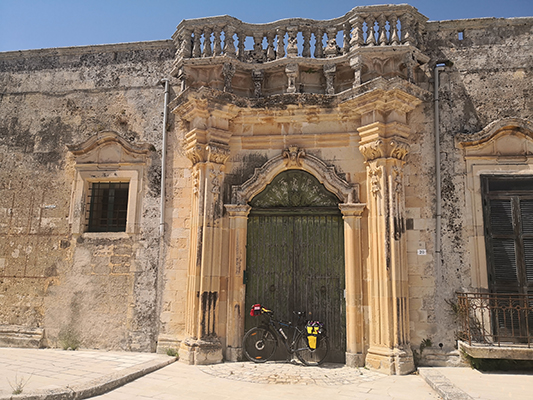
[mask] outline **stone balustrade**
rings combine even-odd
[[[427,18],[418,12],[416,8],[408,5],[382,5],[374,6],[356,7],[342,17],[329,20],[317,20],[297,18],[286,19],[264,24],[249,24],[229,16],[223,16],[181,21],[173,37],[177,52],[177,60],[220,57],[225,56],[249,63],[264,63],[286,58],[304,58],[327,59],[349,54],[353,49],[377,46],[400,46],[404,45],[419,46]],[[248,44],[253,42],[252,49],[246,49],[246,42],[249,37]]]

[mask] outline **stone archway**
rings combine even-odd
[[[242,185],[233,187],[232,204],[225,204],[230,220],[230,249],[228,295],[227,336],[226,359],[231,360],[239,360],[242,356],[241,342],[244,331],[245,301],[245,288],[243,278],[246,262],[247,219],[251,209],[249,202],[267,186],[281,172],[293,169],[305,171],[312,175],[330,192],[340,200],[338,206],[343,216],[346,314],[346,365],[357,366],[364,366],[363,309],[361,242],[361,226],[360,221],[365,205],[358,202],[359,196],[359,185],[348,183],[337,175],[333,167],[329,167],[321,160],[295,147],[290,147],[255,171],[254,176]]]

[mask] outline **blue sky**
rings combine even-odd
[[[263,23],[291,17],[300,17],[318,19],[328,19],[341,16],[356,6],[379,4],[396,4],[407,3],[415,7],[431,20],[440,20],[485,17],[514,17],[533,16],[533,0],[416,0],[395,2],[391,1],[332,0],[275,0],[257,1],[231,0],[227,1],[217,0],[147,0],[0,0],[0,51],[5,51],[85,45],[169,39],[181,20],[227,14],[251,23]]]

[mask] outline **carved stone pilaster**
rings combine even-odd
[[[252,78],[254,85],[254,97],[259,98],[263,96],[262,89],[262,85],[264,77],[264,75],[263,71],[254,70],[253,72],[252,70]]]
[[[326,79],[326,91],[325,89],[326,94],[332,95],[335,94],[334,81],[336,70],[336,65],[334,64],[327,64],[323,66],[324,74],[324,75]]]
[[[235,67],[233,63],[224,63],[223,67],[222,72],[224,79],[224,92],[228,92],[231,93],[233,92],[232,85],[232,81],[233,77],[235,74]]]
[[[352,87],[355,88],[361,85],[361,77],[362,73],[363,61],[362,57],[358,56],[350,59],[350,66],[353,71],[354,71],[354,78]]]
[[[366,366],[391,374],[403,374],[411,372],[414,368],[413,359],[409,341],[409,321],[407,248],[405,234],[405,200],[403,180],[403,168],[409,149],[408,138],[408,127],[404,124],[396,122],[392,123],[375,122],[359,128],[361,139],[359,148],[364,157],[367,168],[367,192],[369,216],[369,246],[370,252],[367,275],[374,284],[369,287],[369,307],[372,321],[380,321],[370,325],[370,345],[366,358]]]
[[[288,79],[287,92],[288,93],[295,93],[296,91],[296,80],[298,76],[299,68],[298,69],[298,64],[294,63],[296,64],[287,64],[285,70]]]

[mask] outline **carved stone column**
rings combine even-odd
[[[361,367],[365,365],[364,354],[364,324],[363,301],[363,273],[361,249],[361,218],[366,204],[340,204],[339,207],[343,215],[344,222],[345,262],[346,298],[346,365],[352,367]]]
[[[350,66],[351,68],[354,72],[354,78],[352,87],[355,88],[361,85],[361,71],[363,66],[363,62],[362,57],[358,56],[357,56],[350,59]]]
[[[368,266],[370,322],[370,346],[366,358],[366,366],[391,374],[405,374],[415,370],[409,340],[408,272],[404,218],[405,200],[403,182],[403,171],[404,161],[410,147],[406,141],[409,132],[408,126],[404,123],[396,122],[374,122],[358,129],[361,137],[360,150],[366,161],[368,178],[369,240],[370,255]]]
[[[247,205],[230,205],[226,204],[225,207],[229,215],[229,256],[228,299],[227,339],[226,360],[235,361],[242,359],[242,342],[244,331],[245,303],[245,286],[243,280],[243,275],[246,265],[247,218],[250,211],[251,207]]]

